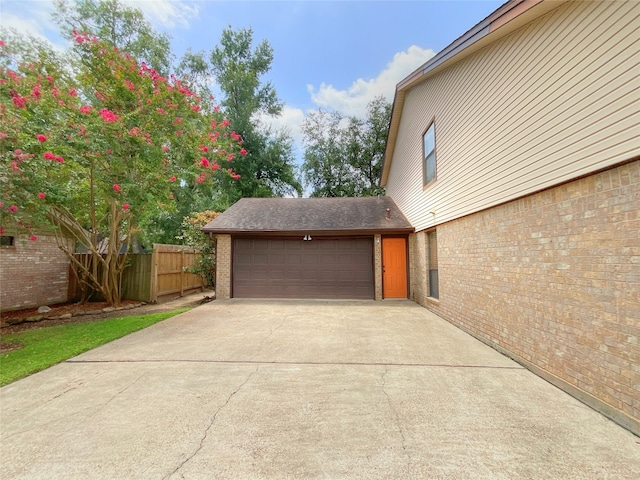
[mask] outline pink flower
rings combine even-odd
[[[54,79],[52,76],[47,76],[47,80],[51,83],[53,83]]]
[[[25,97],[18,96],[14,96],[12,99],[14,104],[17,108],[26,108],[26,104],[27,100]]]
[[[45,152],[43,156],[45,160],[55,160],[56,158],[56,156],[51,152]]]
[[[237,180],[241,178],[242,177],[238,174],[232,173],[231,176],[234,180]]]
[[[38,195],[38,198],[43,199],[47,198],[46,197],[46,193],[42,192],[40,192],[36,195]]]
[[[200,144],[199,149],[204,152],[208,152],[208,150],[209,150],[207,146],[201,145]]]
[[[244,149],[241,149],[239,153],[244,156],[247,155],[248,151],[247,153],[247,150],[243,148]]]
[[[229,121],[228,119],[224,119],[222,123],[223,126],[226,127],[229,125]]]
[[[41,142],[46,142],[47,138],[46,136],[42,134],[37,134],[39,135],[36,135],[37,140]]]
[[[169,178],[169,182],[173,182],[172,183],[176,181],[176,176],[174,176],[176,175],[172,176]]]
[[[77,96],[77,92],[75,88],[73,88],[69,90],[69,95],[72,96]]]
[[[231,137],[234,141],[237,141],[242,137],[234,131],[232,131],[230,135]]]
[[[93,107],[88,105],[83,105],[85,106],[80,107],[79,111],[84,114],[88,114],[92,112]]]
[[[5,42],[1,40],[0,41],[0,47],[4,47],[5,46]]]
[[[118,184],[114,184],[113,187],[114,192],[116,192],[117,193],[121,191],[121,186]]]
[[[54,159],[55,161],[59,163],[63,163],[64,162],[64,158],[61,156],[56,156]]]
[[[217,163],[214,162],[214,163],[211,168],[212,171],[215,171],[221,168],[221,166]]]
[[[33,87],[32,92],[32,96],[36,98],[39,98],[41,95],[40,89],[41,85],[39,84],[37,84]]]
[[[169,147],[167,145],[163,145],[162,147],[162,151],[165,152],[169,150]]]
[[[127,80],[124,81],[126,87],[131,91],[133,91],[135,90],[135,86],[131,81]]]
[[[200,162],[202,166],[207,167],[209,166],[209,160],[204,157],[202,157]]]
[[[130,206],[128,203],[126,203],[122,205],[122,209],[126,211],[129,210]]]
[[[158,107],[156,110],[158,113],[163,115],[165,114],[165,110],[162,108]]]
[[[31,241],[35,241],[37,240],[37,236],[36,235],[32,235],[29,239]]]
[[[100,112],[100,114],[104,121],[108,123],[113,123],[121,118],[118,115],[114,114],[114,112],[105,108],[103,108]]]
[[[174,194],[172,193],[170,193],[169,197],[170,199],[174,199]]]
[[[11,205],[9,208],[9,211],[13,213],[15,213],[18,209],[19,208],[15,205]]]
[[[229,154],[227,158],[227,161],[231,162],[232,161],[233,161],[235,157],[234,154]]]

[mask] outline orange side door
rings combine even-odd
[[[382,253],[383,275],[383,298],[407,298],[407,271],[406,238],[382,238]]]

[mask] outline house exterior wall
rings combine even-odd
[[[231,267],[232,269],[231,235],[225,234],[217,234],[216,257],[216,278],[215,293],[217,299],[227,299],[231,298]]]
[[[391,196],[417,231],[473,213],[618,164],[640,151],[640,104],[637,93],[640,50],[637,33],[640,29],[640,2],[568,2],[428,78],[407,92],[386,187],[387,195]],[[424,189],[422,178],[422,134],[435,119],[437,179]]]
[[[39,235],[37,240],[31,242],[26,235],[17,235],[13,246],[0,246],[0,311],[8,311],[66,302],[68,298],[68,290],[70,266],[67,257],[58,246],[55,235]]]
[[[440,298],[436,301],[427,297],[426,229],[411,236],[411,298],[456,325],[528,366],[534,371],[638,434],[640,429],[640,162],[635,161],[462,218],[437,226]]]

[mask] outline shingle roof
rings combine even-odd
[[[256,233],[291,234],[303,233],[307,234],[363,234],[386,233],[413,233],[413,228],[390,197],[359,197],[357,198],[245,198],[240,200],[223,213],[202,228],[205,233],[220,234]],[[387,219],[387,208],[390,215]]]

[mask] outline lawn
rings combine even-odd
[[[3,342],[13,344],[21,345],[21,348],[0,354],[0,387],[54,365],[72,357],[181,313],[186,312],[189,308],[181,308],[173,311],[139,316],[133,316],[103,320],[97,322],[77,323],[41,328],[3,336]]]

